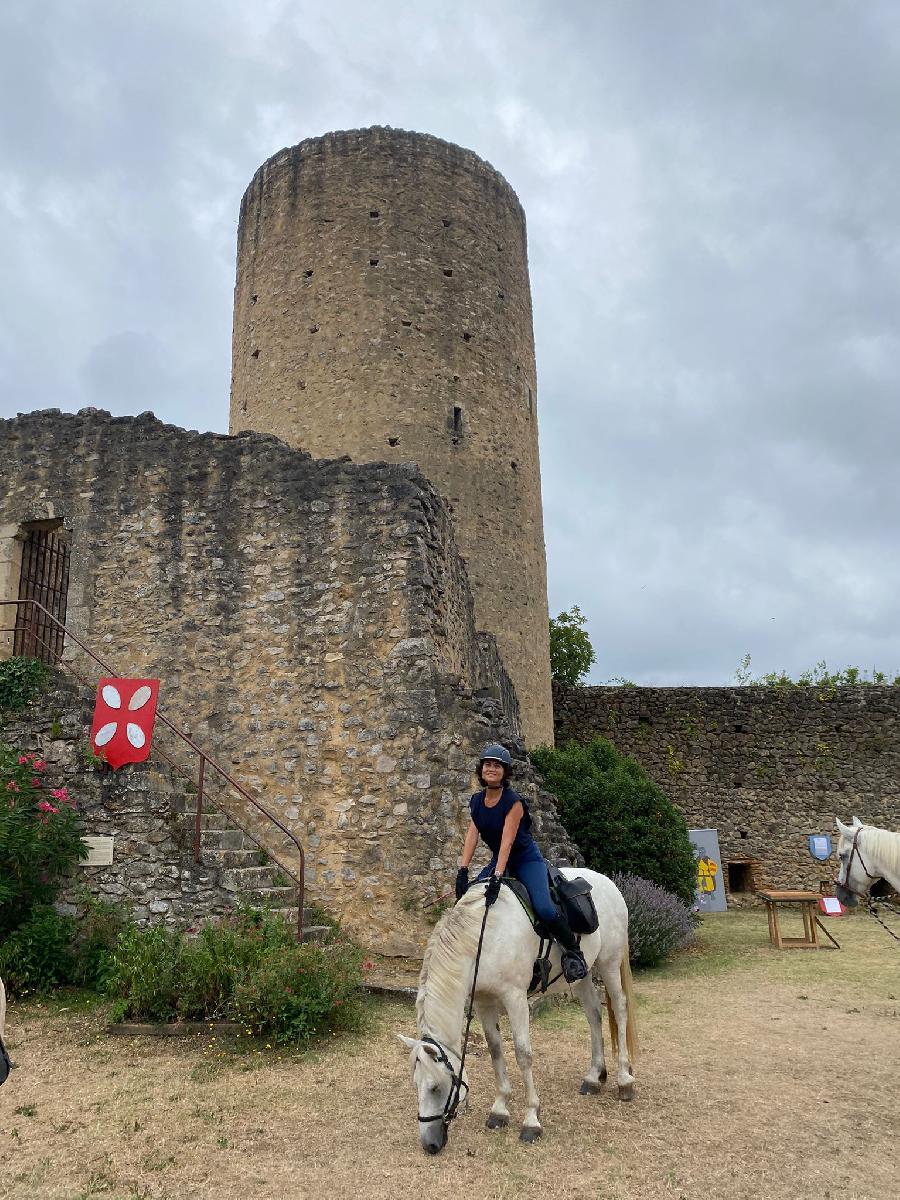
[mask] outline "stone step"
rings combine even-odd
[[[293,886],[246,888],[242,887],[233,890],[233,894],[243,901],[275,910],[279,910],[296,903],[297,897],[297,888]]]
[[[207,846],[201,841],[201,856],[204,863],[221,868],[229,868],[242,869],[256,867],[267,867],[273,865],[266,854],[255,846],[251,849],[223,849],[214,845]]]
[[[201,830],[201,849],[240,851],[255,851],[257,848],[254,842],[239,830],[232,828],[218,830]]]
[[[201,831],[222,831],[231,830],[236,828],[223,813],[212,810],[201,812]],[[195,814],[191,812],[179,814],[184,826],[193,831],[195,824]]]
[[[325,925],[307,925],[303,929],[303,940],[324,944],[330,941],[333,931],[331,926]],[[283,917],[291,927],[296,927],[298,916],[298,909],[296,905],[292,907],[281,907],[268,909],[272,914]]]
[[[294,886],[288,875],[278,867],[272,865],[233,867],[223,870],[220,879],[221,886],[230,891],[242,891],[253,889]]]

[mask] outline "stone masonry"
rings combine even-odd
[[[417,953],[427,932],[419,909],[452,886],[477,751],[486,740],[500,737],[521,757],[523,748],[497,697],[513,692],[494,648],[476,632],[472,600],[445,506],[429,483],[409,466],[314,460],[271,436],[196,434],[162,424],[151,415],[117,419],[91,409],[72,417],[51,410],[0,423],[0,532],[15,538],[32,521],[62,521],[72,546],[67,625],[118,673],[161,678],[161,709],[267,805],[305,846],[308,892],[369,946],[387,953]],[[256,817],[234,793],[221,792],[216,803],[289,871],[299,866],[278,830]],[[524,775],[546,850],[557,859],[572,856],[548,798]],[[96,680],[98,672],[69,641],[68,664]]]
[[[496,170],[473,153],[429,136],[382,127],[329,134],[281,151],[259,167],[242,201],[238,236],[230,429],[268,432],[320,458],[349,455],[356,461],[415,462],[448,504],[474,593],[477,626],[494,634],[522,706],[523,729],[530,745],[552,740],[547,593],[538,443],[537,390],[524,212],[512,188]]]
[[[807,835],[835,832],[835,816],[847,822],[855,813],[863,822],[893,829],[900,828],[900,688],[868,686],[837,688],[803,687],[659,688],[602,687],[574,688],[554,687],[557,742],[602,734],[620,750],[636,759],[679,807],[691,827],[717,828],[727,888],[742,894],[766,887],[817,889],[836,874],[836,858],[822,864],[809,856]]]
[[[105,764],[92,762],[88,740],[93,706],[93,693],[60,672],[49,689],[20,713],[0,713],[0,741],[23,752],[33,752],[47,763],[45,777],[48,787],[67,786],[89,835],[111,836],[114,841],[112,866],[77,866],[60,896],[63,911],[76,911],[85,891],[99,899],[123,905],[139,923],[162,923],[189,927],[230,912],[238,902],[268,905],[296,921],[296,891],[262,851],[220,813],[208,812],[203,818],[201,861],[195,863],[192,850],[193,815],[196,798],[189,782],[160,760],[132,765],[114,772]]]

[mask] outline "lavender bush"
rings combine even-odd
[[[694,915],[675,895],[636,875],[618,873],[610,876],[625,898],[629,913],[629,938],[630,960],[635,966],[649,967],[657,965],[674,952],[688,945],[694,940],[696,923]]]

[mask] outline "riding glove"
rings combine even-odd
[[[457,874],[455,886],[455,891],[456,899],[460,900],[467,890],[469,885],[469,873],[467,867],[460,867]]]
[[[495,875],[491,877],[486,888],[485,895],[485,903],[486,907],[490,907],[496,900],[499,894],[501,882],[500,877]]]

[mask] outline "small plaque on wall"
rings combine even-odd
[[[84,867],[91,866],[107,866],[113,863],[114,838],[110,836],[85,836],[82,840],[88,851],[88,856],[80,860],[80,865]]]

